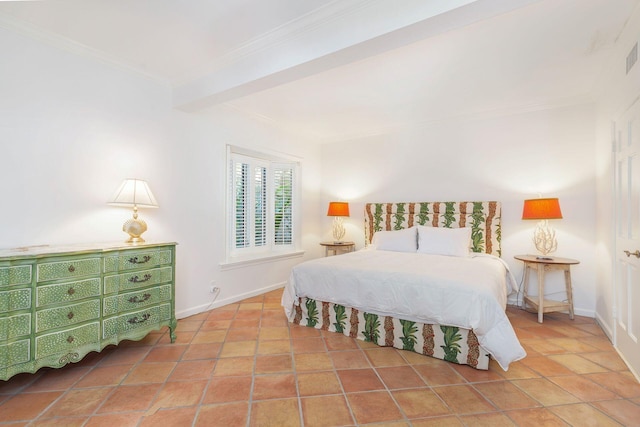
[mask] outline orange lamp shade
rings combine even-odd
[[[346,217],[350,216],[349,211],[349,204],[346,202],[330,202],[328,209],[327,216],[346,216]]]
[[[539,220],[558,219],[562,219],[562,214],[561,212],[558,198],[541,198],[537,199],[533,199],[525,200],[524,203],[522,217],[523,220]]]

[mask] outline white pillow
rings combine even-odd
[[[471,241],[471,228],[466,227],[462,228],[448,228],[434,227],[418,226],[418,253],[432,254],[463,257],[469,256]]]
[[[372,241],[372,245],[374,249],[401,252],[416,252],[417,248],[417,232],[415,227],[410,227],[412,228],[389,231],[379,231],[375,232]]]

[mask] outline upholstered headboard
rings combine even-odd
[[[500,202],[492,201],[471,202],[414,202],[392,203],[370,203],[365,205],[365,245],[370,245],[374,232],[384,230],[398,230],[418,225],[453,228],[468,227],[472,228],[471,241],[471,251],[501,256],[501,207]]]

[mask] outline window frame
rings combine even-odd
[[[300,211],[301,207],[300,186],[300,160],[291,156],[278,155],[246,149],[227,144],[225,169],[226,175],[225,222],[225,261],[220,264],[224,268],[233,268],[244,265],[269,261],[275,259],[301,256],[305,253],[300,250]],[[255,205],[255,186],[254,175],[255,167],[266,167],[266,174],[267,210],[266,245],[255,245],[255,226],[256,222],[252,217],[253,212],[249,214],[249,246],[237,248],[236,229],[237,221],[236,214],[237,210],[236,201],[236,180],[235,167],[238,162],[247,162],[249,169],[248,177],[249,201],[244,205],[245,211],[252,212]],[[286,244],[275,244],[275,198],[274,174],[276,169],[292,170],[291,189],[291,242]]]

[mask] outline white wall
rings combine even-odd
[[[640,7],[637,7],[633,15],[627,23],[625,29],[618,39],[613,52],[597,88],[599,92],[597,107],[597,153],[596,157],[597,195],[597,257],[598,263],[596,297],[596,317],[609,336],[613,336],[615,313],[615,304],[613,278],[613,258],[615,253],[613,180],[614,174],[612,148],[612,125],[633,102],[640,97],[640,63],[638,63],[626,74],[626,57],[635,43],[640,42]]]
[[[171,89],[158,83],[91,58],[85,58],[0,27],[0,163],[0,193],[3,197],[0,212],[0,249],[31,245],[112,241],[124,241],[127,236],[121,230],[122,224],[131,214],[130,210],[108,206],[106,202],[124,178],[137,177],[147,179],[160,205],[159,209],[140,210],[149,227],[144,236],[148,241],[175,241],[179,243],[177,252],[176,311],[180,317],[282,285],[287,279],[291,266],[304,258],[275,262],[222,272],[219,266],[224,257],[225,144],[232,144],[256,149],[267,148],[302,158],[303,213],[303,246],[308,249],[305,258],[320,255],[318,218],[320,181],[319,150],[280,132],[239,116],[232,111],[219,108],[200,116],[171,110]],[[213,279],[222,290],[214,305],[208,286]]]
[[[559,246],[555,255],[578,259],[581,263],[572,269],[576,314],[594,316],[595,304],[595,169],[594,109],[591,104],[557,109],[491,117],[462,118],[419,126],[392,134],[371,137],[324,146],[322,153],[322,169],[324,202],[335,199],[351,202],[351,216],[347,222],[347,239],[356,241],[358,248],[363,246],[363,209],[366,202],[415,201],[493,200],[502,201],[502,255],[519,281],[522,276],[522,265],[512,258],[515,254],[536,253],[531,239],[535,222],[521,220],[523,199],[536,197],[540,191],[544,196],[559,197],[564,219],[550,222],[557,231]],[[563,277],[559,271],[548,274],[547,292],[561,299],[565,298]],[[331,224],[327,218],[324,227],[327,234]]]

